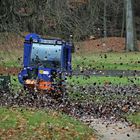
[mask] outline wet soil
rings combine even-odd
[[[136,76],[140,76],[140,71],[136,70],[85,70],[80,72],[80,70],[75,70],[74,72],[73,70],[73,75],[80,75],[95,76],[112,76],[123,77]]]
[[[80,75],[95,76],[120,76],[118,77],[122,76],[120,77],[136,76],[140,76],[140,71],[136,70],[96,70],[92,69],[94,70],[90,69],[92,70],[83,70],[85,71],[75,70],[73,71],[72,75],[76,75],[76,76]],[[20,73],[21,68],[11,67],[6,67],[0,66],[0,75],[18,75],[19,71]]]
[[[17,75],[20,71],[21,69],[20,68],[12,67],[8,67],[0,66],[0,75]]]
[[[93,39],[86,40],[82,42],[76,43],[76,52],[80,54],[81,53],[94,53],[98,52],[96,53],[105,52],[124,52],[125,50],[125,38],[117,37],[109,37],[105,38]],[[140,50],[140,42],[138,39],[137,44],[138,50]]]

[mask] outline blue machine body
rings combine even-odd
[[[23,71],[22,69],[18,76],[19,81],[21,84],[25,84],[25,82],[27,79],[38,80],[42,80],[47,82],[51,82],[53,81],[52,77],[52,73],[60,73],[64,75],[67,73],[68,74],[70,74],[72,71],[71,63],[71,59],[72,43],[64,41],[65,40],[57,39],[53,38],[49,39],[42,38],[41,36],[37,34],[31,33],[32,34],[28,34],[25,38],[24,47],[23,66]]]

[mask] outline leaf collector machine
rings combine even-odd
[[[71,57],[73,45],[70,41],[65,41],[61,39],[54,38],[48,39],[50,38],[42,38],[40,35],[32,33],[28,34],[25,38],[24,45],[23,64],[23,68],[19,74],[18,76],[19,82],[23,85],[25,89],[35,89],[40,91],[44,91],[47,93],[53,92],[58,93],[62,93],[64,88],[65,83],[65,79],[67,75],[71,74],[72,70],[71,63]]]

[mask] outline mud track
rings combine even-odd
[[[0,75],[16,75],[20,72],[21,68],[13,67],[8,67],[0,66]]]
[[[80,75],[95,76],[114,76],[123,77],[136,76],[140,76],[140,71],[134,70],[86,70],[82,71],[78,70],[74,70],[73,73],[73,75]]]
[[[122,76],[120,77],[136,76],[140,76],[140,71],[134,70],[86,70],[82,71],[78,70],[73,70],[73,73],[72,74],[77,76],[80,75],[95,76],[120,76],[118,77]],[[9,67],[4,67],[0,66],[0,75],[9,75],[7,74],[12,75],[18,75],[19,71],[20,73],[21,68],[11,67],[7,68]]]

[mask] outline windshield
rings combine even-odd
[[[33,43],[32,49],[31,56],[30,64],[34,66],[37,65],[37,66],[39,65],[40,66],[41,65],[45,67],[52,68],[60,68],[61,66],[61,54],[62,46],[60,45],[49,45],[45,44]]]

